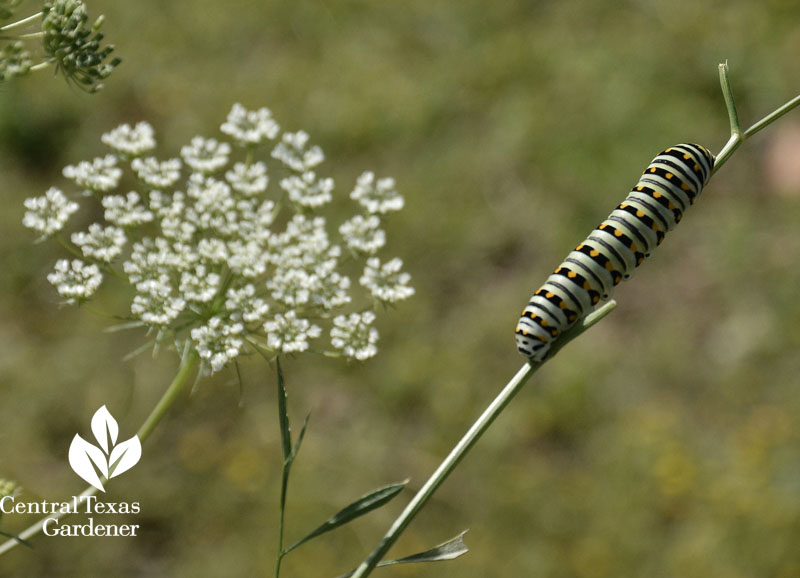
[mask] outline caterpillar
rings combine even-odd
[[[553,343],[566,330],[590,313],[596,304],[611,297],[615,286],[631,277],[633,272],[663,240],[666,234],[677,225],[686,209],[694,203],[711,176],[715,158],[709,150],[697,144],[679,144],[666,149],[653,159],[625,200],[580,244],[566,258],[531,297],[516,326],[516,341],[518,350],[532,361],[544,361]]]

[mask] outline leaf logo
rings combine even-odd
[[[105,492],[100,476],[108,480],[121,474],[133,467],[141,459],[141,444],[139,438],[135,435],[126,441],[117,444],[119,429],[116,421],[104,405],[96,411],[91,421],[91,429],[100,447],[94,445],[76,434],[71,443],[69,451],[69,463],[73,470],[84,480],[101,491]]]

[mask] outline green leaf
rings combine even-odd
[[[291,545],[286,551],[286,554],[302,544],[322,534],[345,524],[387,503],[402,491],[408,482],[406,481],[389,485],[373,491],[357,500],[344,508],[335,514],[320,526],[303,538]]]
[[[310,412],[306,417],[299,433],[298,438],[291,452],[289,463],[293,462],[298,453],[306,431],[310,418]]]
[[[467,530],[466,530],[453,538],[435,547],[425,551],[399,559],[383,561],[377,564],[377,567],[389,566],[397,564],[429,562],[452,560],[468,552],[468,548],[463,541],[463,537]],[[353,570],[336,578],[348,578],[354,574],[356,570]]]
[[[278,388],[278,399],[279,421],[280,426],[283,455],[285,461],[290,459],[292,450],[291,443],[291,436],[288,413],[287,412],[287,396],[285,388],[283,375],[279,359],[276,359]]]
[[[449,560],[454,559],[466,553],[468,549],[463,541],[463,536],[469,530],[466,530],[453,538],[431,549],[409,556],[399,559],[382,562],[378,566],[407,563],[429,562]]]

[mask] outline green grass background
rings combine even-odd
[[[326,1],[91,0],[90,13],[107,15],[104,30],[124,62],[97,96],[85,95],[45,72],[0,86],[0,258],[0,475],[20,481],[28,499],[62,499],[84,489],[67,464],[68,443],[106,403],[126,433],[136,430],[177,369],[170,354],[120,361],[143,341],[138,333],[105,334],[106,320],[64,307],[44,277],[61,253],[54,244],[32,245],[33,235],[21,225],[23,199],[65,182],[61,167],[105,153],[98,136],[121,123],[148,120],[157,129],[160,156],[173,156],[195,133],[213,136],[233,103],[270,107],[283,128],[307,130],[328,155],[323,172],[335,177],[341,198],[364,169],[395,177],[408,207],[389,224],[389,251],[403,257],[418,295],[380,319],[382,353],[368,364],[348,367],[307,355],[285,364],[291,416],[296,427],[310,410],[311,424],[293,474],[288,503],[287,540],[298,538],[349,501],[374,487],[409,477],[410,489],[388,507],[288,556],[282,577],[332,577],[356,566],[466,428],[523,361],[515,351],[512,329],[527,298],[572,247],[612,210],[658,150],[681,141],[699,142],[717,152],[728,138],[727,116],[718,86],[717,63],[728,59],[743,123],[753,122],[800,91],[800,6],[787,0],[551,2],[448,0]],[[396,557],[419,551],[468,529],[469,554],[454,562],[380,570],[382,576],[597,578],[630,576],[698,578],[800,577],[800,179],[800,111],[795,111],[744,146],[708,186],[701,200],[632,282],[618,288],[619,308],[540,371],[392,549]],[[273,574],[280,458],[274,372],[256,359],[245,364],[242,395],[231,371],[203,381],[194,397],[183,399],[146,444],[141,462],[112,486],[108,501],[140,501],[142,514],[126,521],[143,526],[140,538],[36,538],[33,551],[21,547],[0,559],[0,577],[253,577]],[[2,529],[18,532],[31,520],[5,515]],[[107,307],[125,307],[123,298],[104,297]]]

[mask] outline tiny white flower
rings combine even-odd
[[[154,131],[152,127],[149,123],[143,121],[136,124],[133,128],[128,124],[123,124],[107,133],[103,134],[101,138],[102,142],[118,152],[132,157],[136,157],[155,148],[156,144],[154,136]]]
[[[380,223],[380,219],[375,215],[366,216],[358,215],[340,225],[339,231],[348,247],[355,251],[369,254],[373,254],[385,245],[386,241],[386,235],[384,231],[379,229]]]
[[[109,154],[102,158],[95,158],[91,163],[87,161],[83,161],[76,165],[69,165],[63,169],[62,173],[66,177],[72,180],[80,186],[92,191],[101,192],[106,192],[117,187],[122,174],[122,170],[116,166],[117,162],[117,158],[113,155]]]
[[[225,177],[234,190],[246,196],[254,196],[264,192],[266,190],[269,180],[267,174],[267,166],[262,162],[257,162],[248,166],[244,163],[236,163],[232,169],[226,172]]]
[[[186,306],[186,301],[179,297],[173,296],[169,284],[159,287],[152,286],[150,291],[142,291],[134,297],[131,307],[132,314],[148,324],[158,326],[167,326],[177,318]],[[137,291],[143,288],[137,287]]]
[[[241,336],[244,331],[242,323],[229,321],[215,315],[205,325],[191,329],[191,336],[197,351],[201,358],[209,362],[213,372],[221,370],[227,363],[240,355],[244,343]]]
[[[414,294],[414,289],[407,285],[411,277],[409,273],[401,272],[402,262],[399,258],[395,258],[382,265],[377,257],[368,258],[362,277],[360,279],[360,284],[370,290],[373,297],[382,301],[390,303],[406,299]]]
[[[280,185],[288,194],[290,201],[301,207],[316,209],[328,203],[332,200],[332,191],[334,187],[334,179],[328,178],[317,180],[314,171],[308,171],[299,176],[294,175],[281,180]]]
[[[316,276],[312,275],[301,269],[279,269],[267,282],[267,287],[271,292],[273,298],[289,307],[296,307],[308,303],[310,299],[312,291],[314,291],[319,282]]]
[[[183,298],[189,301],[201,303],[209,303],[216,295],[221,283],[221,279],[219,274],[207,271],[205,265],[197,265],[193,271],[184,271],[181,275],[179,290]]]
[[[396,192],[394,179],[389,177],[376,180],[373,172],[364,172],[358,179],[355,187],[350,196],[354,200],[358,201],[369,213],[378,214],[384,214],[402,209],[404,205],[404,198]]]
[[[132,227],[144,224],[152,221],[154,217],[153,212],[145,207],[142,203],[139,194],[134,191],[130,191],[126,196],[116,195],[107,195],[102,198],[102,204],[105,209],[104,217],[107,221],[121,227]]]
[[[375,314],[370,311],[362,313],[353,313],[348,316],[338,316],[333,319],[333,327],[331,331],[331,342],[334,348],[341,350],[346,357],[362,361],[374,356],[377,352],[376,344],[379,337],[377,329],[371,326],[375,319]]]
[[[101,285],[103,277],[98,267],[93,264],[89,265],[78,259],[71,260],[61,259],[56,263],[54,272],[48,274],[47,279],[57,289],[58,293],[67,299],[68,303],[83,301],[91,297]]]
[[[71,215],[80,208],[76,202],[68,200],[64,194],[56,187],[50,187],[43,196],[29,198],[24,201],[24,205],[27,209],[23,219],[23,225],[47,236],[54,234],[62,229]]]
[[[219,142],[215,139],[211,138],[207,139],[200,136],[195,136],[191,141],[190,145],[183,146],[181,150],[181,155],[185,163],[192,169],[201,173],[206,174],[214,173],[224,167],[228,162],[228,157],[231,151],[230,144],[223,142]]]
[[[71,235],[71,239],[74,244],[81,248],[84,257],[101,261],[107,263],[111,262],[120,255],[127,241],[125,233],[121,228],[113,226],[104,227],[97,222],[89,226],[88,232],[76,232]]]
[[[286,353],[297,353],[307,350],[309,346],[308,339],[319,337],[322,329],[305,319],[297,318],[296,311],[292,310],[284,314],[277,314],[271,321],[267,321],[264,325],[264,329],[267,333],[268,339],[268,347],[275,351]]]
[[[131,163],[131,167],[136,173],[139,179],[151,187],[158,189],[165,189],[175,184],[180,177],[180,172],[182,165],[181,161],[177,158],[159,162],[155,157],[148,157],[143,159],[139,158],[135,158]]]
[[[305,149],[309,139],[309,135],[302,130],[295,133],[284,133],[281,140],[272,152],[272,157],[277,159],[293,170],[299,173],[303,173],[308,171],[324,161],[324,155],[321,148],[315,145],[308,150]]]
[[[242,144],[247,145],[257,145],[268,139],[273,140],[279,132],[279,125],[275,122],[269,109],[263,107],[255,111],[249,111],[237,102],[228,115],[226,122],[221,125],[220,130]]]
[[[245,286],[238,289],[233,288],[229,288],[226,294],[225,308],[230,312],[232,317],[240,317],[245,323],[256,323],[261,324],[264,322],[269,311],[269,305],[262,299],[256,296],[255,286],[251,283],[247,283]]]
[[[350,285],[350,279],[334,271],[319,277],[319,281],[311,297],[311,302],[316,305],[320,306],[325,310],[329,311],[340,307],[350,302],[351,298],[348,292]]]

